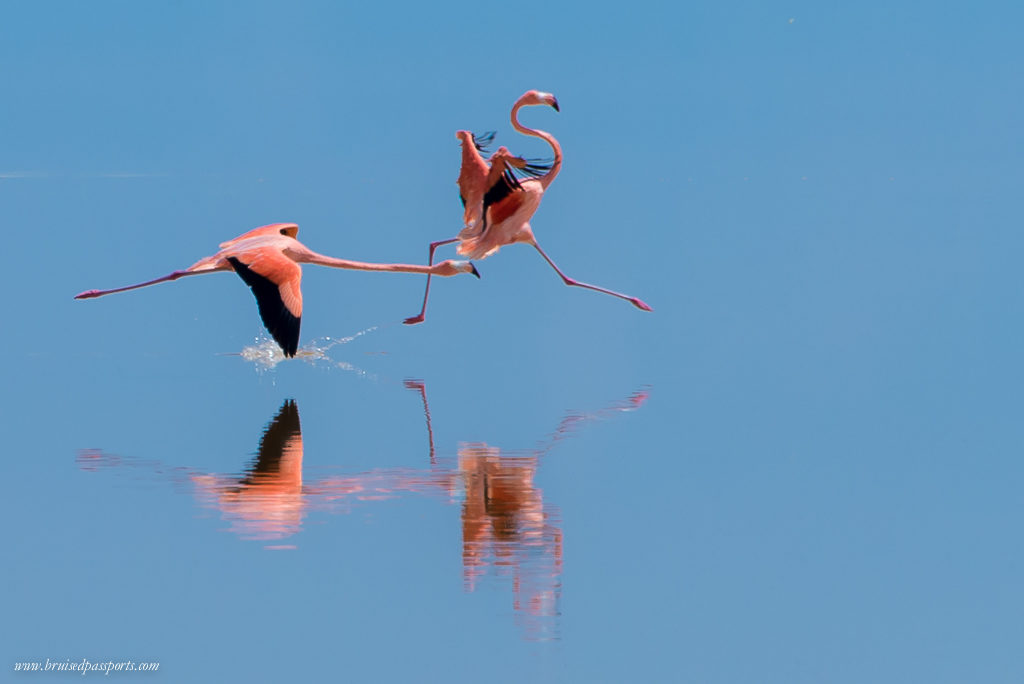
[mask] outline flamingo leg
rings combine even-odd
[[[428,434],[429,450],[429,459],[431,465],[437,465],[433,433],[431,425],[431,416],[425,390],[425,385],[422,380],[408,379],[404,381],[404,386],[409,389],[416,390],[419,392],[422,400],[426,419],[426,425]]]
[[[220,268],[209,268],[211,269],[195,270],[175,271],[168,275],[163,277],[141,283],[124,287],[106,290],[90,290],[79,293],[73,298],[78,299],[85,299],[98,297],[106,295],[145,287],[163,282],[173,281],[185,276],[199,275],[224,270]]]
[[[638,298],[589,284],[574,280],[565,275],[553,261],[541,248],[535,241],[531,243],[552,268],[556,271],[566,285],[580,287],[611,295],[628,301],[638,308],[645,311],[654,311],[651,307]]]
[[[425,312],[429,295],[431,279],[431,275],[428,273],[425,292],[422,307],[420,313],[416,316],[407,318],[402,322],[407,325],[417,324],[423,322],[425,318]],[[438,247],[456,242],[459,238],[453,238],[432,243],[430,243],[428,265],[433,265],[433,259],[435,251]]]

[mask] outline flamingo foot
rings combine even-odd
[[[402,322],[406,325],[413,325],[421,323],[425,320],[425,314],[421,314],[416,316],[407,318]]]
[[[653,308],[651,307],[642,300],[638,298],[630,298],[629,301],[635,306],[640,309],[645,311],[652,312]]]

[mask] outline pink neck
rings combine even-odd
[[[331,257],[311,252],[301,261],[336,268],[365,271],[393,272],[423,274],[434,274],[440,265],[428,266],[404,264],[392,264],[361,262]]]
[[[552,166],[549,172],[538,179],[545,190],[559,173],[562,161],[562,151],[560,146],[556,139],[549,133],[542,130],[526,128],[519,123],[518,118],[518,111],[524,105],[517,102],[513,108],[510,117],[513,128],[524,135],[538,137],[544,140],[552,147],[554,158]]]

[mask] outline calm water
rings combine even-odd
[[[109,681],[293,681],[1018,682],[1024,679],[1024,554],[1021,550],[1024,428],[1024,300],[1021,281],[1022,7],[1001,2],[933,12],[908,4],[632,3],[596,9],[486,5],[184,2],[168,3],[15,3],[0,22],[0,220],[4,226],[0,425],[4,441],[2,516],[4,598],[0,621],[0,679],[63,681],[75,675],[14,673],[17,661],[159,661],[157,674],[109,674]],[[281,362],[264,338],[252,296],[234,274],[209,275],[85,302],[73,294],[156,278],[214,252],[218,243],[269,222],[298,222],[302,242],[322,253],[358,260],[425,262],[428,244],[459,230],[457,130],[497,131],[495,142],[532,159],[549,151],[508,128],[508,107],[528,87],[556,93],[562,109],[524,111],[524,123],[551,131],[565,148],[565,164],[531,223],[543,247],[570,276],[645,299],[655,312],[564,286],[532,249],[512,246],[477,264],[483,276],[435,280],[424,325],[400,325],[420,308],[422,278],[305,268],[301,358]]]
[[[589,395],[559,411],[520,405],[515,393],[532,395],[541,388],[516,386],[503,374],[504,388],[456,388],[435,380],[389,377],[380,352],[360,353],[363,369],[344,359],[344,353],[374,337],[371,331],[341,344],[311,341],[301,359],[276,366],[268,340],[207,361],[249,388],[242,392],[216,387],[192,391],[175,359],[28,361],[24,373],[59,378],[60,385],[20,403],[15,425],[58,411],[63,421],[18,443],[18,494],[7,499],[11,517],[22,522],[8,530],[20,618],[10,638],[37,659],[160,661],[164,678],[245,678],[270,681],[343,667],[352,677],[408,678],[421,668],[460,679],[495,659],[504,663],[499,679],[564,677],[565,637],[575,631],[572,606],[602,592],[610,559],[603,559],[571,586],[579,556],[590,546],[603,558],[603,529],[622,525],[622,515],[598,504],[596,514],[571,503],[596,496],[576,487],[619,450],[605,442],[632,443],[655,390],[644,384],[604,398]],[[112,390],[109,375],[127,373],[136,396]],[[230,654],[255,648],[264,655],[239,660]],[[292,372],[309,373],[304,381],[292,385]]]
[[[419,466],[349,470],[342,465],[320,464],[305,469],[302,428],[297,403],[288,398],[264,429],[255,455],[242,471],[229,475],[199,472],[192,467],[112,454],[91,448],[80,451],[76,462],[85,471],[121,470],[134,480],[164,480],[176,490],[188,490],[199,507],[217,512],[227,526],[222,529],[244,539],[262,542],[267,550],[298,550],[297,536],[306,524],[322,524],[321,514],[374,514],[374,508],[401,503],[397,500],[418,494],[459,508],[464,590],[471,593],[493,576],[513,592],[513,608],[527,639],[557,640],[559,628],[563,537],[559,508],[546,500],[535,479],[542,460],[554,446],[588,422],[641,407],[647,396],[641,391],[614,405],[591,413],[571,413],[531,451],[509,450],[481,442],[461,443],[456,454],[437,455],[424,382],[408,380],[405,387],[421,394],[424,404],[427,460]],[[437,538],[447,540],[450,535],[440,534]]]

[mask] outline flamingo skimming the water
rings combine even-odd
[[[74,299],[87,299],[144,287],[189,276],[225,271],[235,271],[253,291],[263,323],[286,356],[293,357],[297,352],[302,311],[301,276],[300,263],[310,263],[336,268],[369,271],[397,272],[447,276],[465,273],[480,275],[470,261],[450,260],[429,266],[357,262],[326,256],[312,251],[297,240],[298,225],[290,223],[280,223],[259,227],[220,245],[220,252],[201,259],[190,267],[150,281],[110,290],[89,290],[76,295]]]
[[[513,106],[510,117],[513,128],[522,134],[540,138],[552,147],[554,157],[550,165],[514,156],[503,146],[486,163],[480,152],[493,138],[493,134],[477,137],[467,131],[457,131],[456,136],[462,145],[462,164],[457,182],[464,207],[464,228],[456,237],[430,244],[428,263],[432,263],[435,248],[458,241],[457,253],[472,259],[483,259],[497,252],[503,246],[518,243],[531,244],[558,274],[566,285],[589,289],[624,299],[645,312],[653,309],[641,299],[569,278],[540,247],[532,231],[529,221],[539,206],[544,192],[559,173],[562,163],[562,150],[556,139],[548,132],[524,127],[519,123],[518,112],[523,106],[546,105],[560,111],[554,94],[531,90],[522,95]],[[404,324],[414,324],[424,321],[431,280],[429,274],[420,314],[405,319]]]

